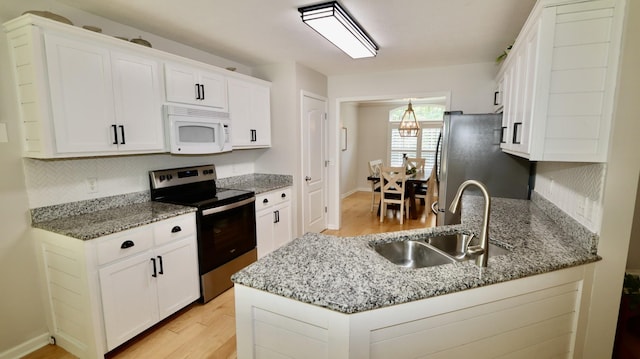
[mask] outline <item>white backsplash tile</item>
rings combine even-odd
[[[84,158],[72,159],[48,160],[24,159],[25,180],[29,199],[29,207],[34,208],[149,190],[148,171],[153,170],[215,163],[218,178],[230,177],[235,175],[253,173],[255,156],[251,151],[239,151],[231,153],[206,156],[173,156],[166,154],[150,155]],[[95,178],[97,182],[97,192],[91,192],[86,180],[90,178]]]
[[[576,163],[554,162],[538,162],[535,186],[535,191],[558,207],[591,231],[599,234],[602,216],[602,198],[606,166],[602,163]]]

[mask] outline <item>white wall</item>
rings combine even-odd
[[[485,113],[493,111],[493,95],[497,70],[497,65],[493,63],[476,64],[408,70],[403,70],[381,73],[350,75],[332,76],[328,78],[329,94],[329,127],[328,131],[330,136],[328,145],[330,159],[340,159],[339,138],[340,119],[339,114],[340,103],[361,100],[393,99],[415,97],[425,97],[435,93],[448,93],[450,99],[449,110],[461,110],[467,113]],[[328,189],[329,228],[340,228],[340,178],[339,167],[330,167],[328,176],[331,182]]]
[[[341,174],[340,188],[341,199],[354,192],[358,189],[361,163],[360,159],[362,141],[360,141],[361,135],[358,106],[357,103],[345,103],[340,109],[341,127],[346,128],[347,134],[347,150],[341,152],[340,164]]]
[[[370,190],[370,182],[365,179],[369,174],[368,161],[378,159],[389,165],[387,162],[388,142],[389,116],[389,111],[399,105],[383,104],[361,103],[359,109],[359,116],[358,121],[361,129],[359,133],[361,137],[359,144],[358,161],[356,169],[357,177],[357,185],[360,190]]]

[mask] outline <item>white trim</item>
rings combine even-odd
[[[20,344],[1,353],[0,354],[0,359],[16,359],[20,358],[37,350],[49,344],[50,333],[44,333],[40,335],[26,341]]]
[[[345,199],[347,197],[355,193],[360,191],[360,190],[356,188],[357,189],[355,189],[343,194],[341,194],[341,199]],[[369,190],[370,192],[370,189]]]

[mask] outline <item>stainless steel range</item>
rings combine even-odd
[[[255,210],[255,193],[250,191],[216,188],[217,177],[214,164],[190,167],[151,171],[149,175],[152,200],[197,207],[198,249],[199,268],[201,280],[201,301],[206,302],[232,287],[231,275],[251,263],[257,260]]]

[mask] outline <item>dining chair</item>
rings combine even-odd
[[[374,179],[370,180],[371,184],[372,199],[371,204],[371,211],[372,213],[375,205],[375,201],[376,193],[380,193],[380,169],[383,164],[382,160],[378,159],[376,160],[372,160],[368,162],[369,170],[369,176],[373,178],[373,177],[377,177],[378,179]]]
[[[400,224],[403,224],[403,220],[405,213],[408,219],[409,213],[408,209],[409,203],[409,198],[406,194],[406,169],[403,167],[386,167],[384,166],[380,168],[381,189],[380,212],[380,222],[383,222],[387,209],[387,205],[390,204],[399,205],[400,209]]]
[[[416,172],[424,173],[425,169],[425,159],[421,158],[416,158],[406,157],[406,163],[409,168],[416,168]],[[421,199],[421,203],[426,203],[427,188],[428,190],[427,184],[419,184],[421,185],[416,185],[415,189],[415,193],[414,197]]]

